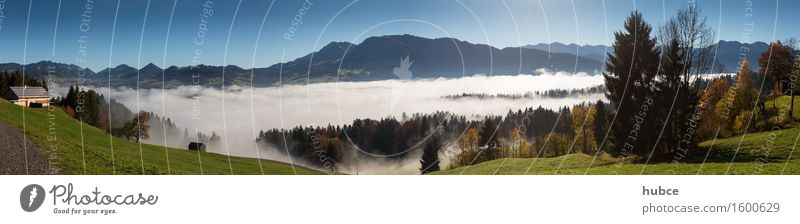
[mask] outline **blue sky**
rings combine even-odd
[[[137,0],[27,0],[0,0],[0,62],[30,63],[45,60],[74,64],[97,71],[110,65],[127,64],[139,68],[151,62],[157,65],[190,65],[197,49],[203,53],[199,63],[215,65],[232,64],[246,68],[268,66],[281,61],[289,61],[318,49],[332,41],[359,42],[367,37],[394,34],[409,34],[432,38],[450,36],[474,43],[489,44],[500,48],[551,42],[587,44],[611,44],[614,31],[620,30],[623,20],[635,8],[644,14],[648,22],[656,26],[673,16],[678,9],[694,1],[707,14],[709,23],[719,35],[719,39],[746,42],[780,40],[789,37],[800,37],[799,19],[800,1],[759,0],[750,2],[741,0],[700,0],[696,1],[566,0],[407,0],[397,1],[375,0],[309,0],[311,4],[305,15],[297,15],[305,1],[283,0],[216,0],[211,2],[213,14],[205,23],[201,19],[206,0]],[[204,44],[198,45],[193,42],[202,23],[207,25]],[[87,32],[80,30],[87,3],[92,3]],[[295,18],[302,19],[290,41],[284,38]],[[86,38],[86,62],[79,61],[82,35]],[[753,31],[747,36],[745,30],[751,22]],[[752,16],[745,15],[748,10],[752,10]]]

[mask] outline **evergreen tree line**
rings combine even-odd
[[[677,15],[659,28],[657,33],[643,19],[640,13],[634,12],[626,19],[623,31],[616,32],[612,51],[608,56],[604,78],[608,90],[607,97],[616,109],[607,143],[601,147],[614,156],[636,156],[640,161],[663,160],[677,161],[698,152],[696,145],[700,141],[718,137],[725,137],[787,124],[792,121],[793,110],[791,105],[783,112],[777,109],[777,96],[786,95],[794,97],[796,77],[792,73],[792,67],[797,59],[797,41],[774,42],[759,58],[760,70],[757,77],[753,76],[747,60],[743,60],[735,78],[726,76],[704,81],[702,75],[713,73],[713,31],[705,23],[706,19],[697,7],[688,7],[680,10]],[[769,101],[774,102],[771,109],[764,104]],[[759,88],[761,82],[765,88]]]
[[[520,109],[516,111],[509,111],[505,118],[501,116],[485,116],[479,119],[469,119],[446,112],[438,112],[430,114],[414,114],[401,120],[391,117],[376,120],[370,119],[357,119],[348,125],[308,126],[298,126],[291,129],[272,129],[260,132],[256,141],[280,152],[287,152],[294,159],[299,159],[311,164],[322,165],[321,155],[325,155],[325,161],[338,162],[353,162],[349,156],[355,151],[397,159],[405,159],[415,150],[422,150],[420,172],[425,173],[441,169],[439,162],[446,158],[450,161],[450,168],[469,165],[506,157],[528,158],[539,157],[554,157],[576,152],[589,154],[598,152],[597,145],[608,126],[607,117],[609,113],[604,102],[598,101],[552,110],[541,107]]]
[[[62,98],[56,98],[52,101],[58,105],[63,106],[67,114],[80,121],[103,130],[107,133],[111,133],[110,126],[109,127],[108,105],[103,95],[91,89],[82,88],[78,86],[70,86],[70,87],[66,95]],[[124,114],[119,114],[119,116],[127,116]],[[114,104],[124,107],[121,104]],[[125,111],[130,111],[125,108]]]
[[[713,61],[713,31],[705,23],[706,19],[698,8],[690,6],[679,10],[678,15],[667,22],[656,33],[651,25],[644,21],[640,13],[634,12],[626,19],[623,30],[615,33],[615,41],[609,54],[604,75],[605,83],[608,90],[607,97],[617,109],[611,127],[607,151],[614,156],[635,156],[644,161],[654,160],[667,160],[674,157],[676,153],[689,151],[696,146],[697,140],[692,135],[699,122],[695,115],[704,108],[698,108],[701,75],[711,73]]]
[[[554,89],[539,91],[527,92],[523,94],[496,94],[496,95],[484,93],[464,93],[445,96],[441,98],[453,100],[467,98],[472,98],[484,100],[487,99],[518,99],[541,98],[556,98],[579,97],[592,94],[604,94],[606,91],[604,84],[590,87],[574,89]]]
[[[36,86],[43,87],[47,90],[48,88],[47,83],[43,80],[38,80],[29,76],[24,78],[21,71],[14,71],[9,73],[8,71],[0,72],[0,96],[6,96],[6,95],[10,89],[9,87],[20,86]]]

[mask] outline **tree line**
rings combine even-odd
[[[48,90],[47,83],[43,80],[38,80],[32,77],[28,76],[23,78],[21,71],[14,71],[12,72],[4,71],[0,73],[0,96],[5,96],[10,91],[10,87],[19,86],[33,86],[42,87],[46,90]]]
[[[398,119],[391,117],[379,119],[356,119],[351,124],[319,126],[299,126],[289,129],[260,130],[256,142],[288,154],[294,159],[299,159],[311,164],[321,165],[321,156],[325,156],[325,161],[336,163],[356,162],[349,152],[360,152],[375,156],[384,156],[399,160],[407,158],[415,150],[421,150],[420,171],[426,173],[445,168],[464,166],[506,157],[528,158],[539,157],[554,157],[576,152],[597,153],[597,142],[602,141],[602,134],[608,127],[607,117],[609,113],[605,102],[597,101],[554,110],[541,107],[520,109],[516,111],[508,111],[507,116],[485,116],[471,119],[447,112],[437,112],[430,114],[415,114]],[[450,162],[448,167],[441,166],[440,162],[446,159]]]
[[[542,98],[557,98],[578,97],[593,94],[604,94],[606,91],[604,85],[593,86],[584,88],[572,89],[552,89],[540,91],[527,92],[523,94],[499,94],[475,93],[466,93],[443,96],[442,98],[452,100],[471,98],[483,100],[494,99],[519,99]]]
[[[773,125],[783,125],[791,121],[793,111],[790,106],[786,114],[767,108],[765,102],[772,101],[777,108],[776,98],[785,94],[794,97],[793,91],[796,87],[792,66],[797,59],[792,52],[797,52],[797,41],[774,42],[759,58],[760,70],[757,77],[753,77],[748,60],[743,60],[735,78],[723,76],[704,83],[702,76],[713,72],[713,32],[705,23],[706,19],[698,8],[692,6],[679,10],[678,15],[659,28],[655,35],[651,26],[643,20],[642,15],[635,11],[626,19],[623,31],[615,32],[615,41],[609,54],[604,77],[608,92],[606,96],[617,109],[613,120],[607,148],[603,146],[610,154],[617,156],[634,156],[643,160],[678,160],[696,151],[696,144],[702,140],[761,130]],[[764,84],[762,89],[756,82]]]

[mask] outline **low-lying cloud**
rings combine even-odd
[[[475,76],[456,79],[438,79],[403,81],[393,80],[366,82],[329,83],[261,88],[231,86],[225,90],[184,86],[173,89],[133,89],[127,88],[89,87],[124,104],[133,111],[151,111],[171,119],[180,129],[187,128],[191,134],[195,130],[206,133],[215,132],[222,137],[224,147],[208,151],[236,156],[257,157],[286,161],[275,149],[256,149],[255,139],[259,131],[274,128],[291,128],[298,125],[336,125],[349,124],[356,118],[368,118],[377,119],[389,116],[401,118],[402,114],[427,113],[438,111],[447,111],[469,117],[473,115],[504,115],[510,110],[532,107],[556,108],[604,98],[602,94],[583,95],[578,97],[557,98],[494,99],[490,100],[468,99],[444,99],[443,96],[465,93],[513,94],[554,89],[576,89],[596,86],[603,83],[603,76],[582,73],[574,74],[539,71],[537,75],[497,76]],[[186,148],[182,145],[169,145],[178,148]]]

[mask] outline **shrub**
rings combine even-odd
[[[749,111],[743,111],[737,116],[736,117],[734,121],[734,127],[733,129],[736,134],[741,134],[747,131],[748,130],[749,120],[753,115],[753,113]]]

